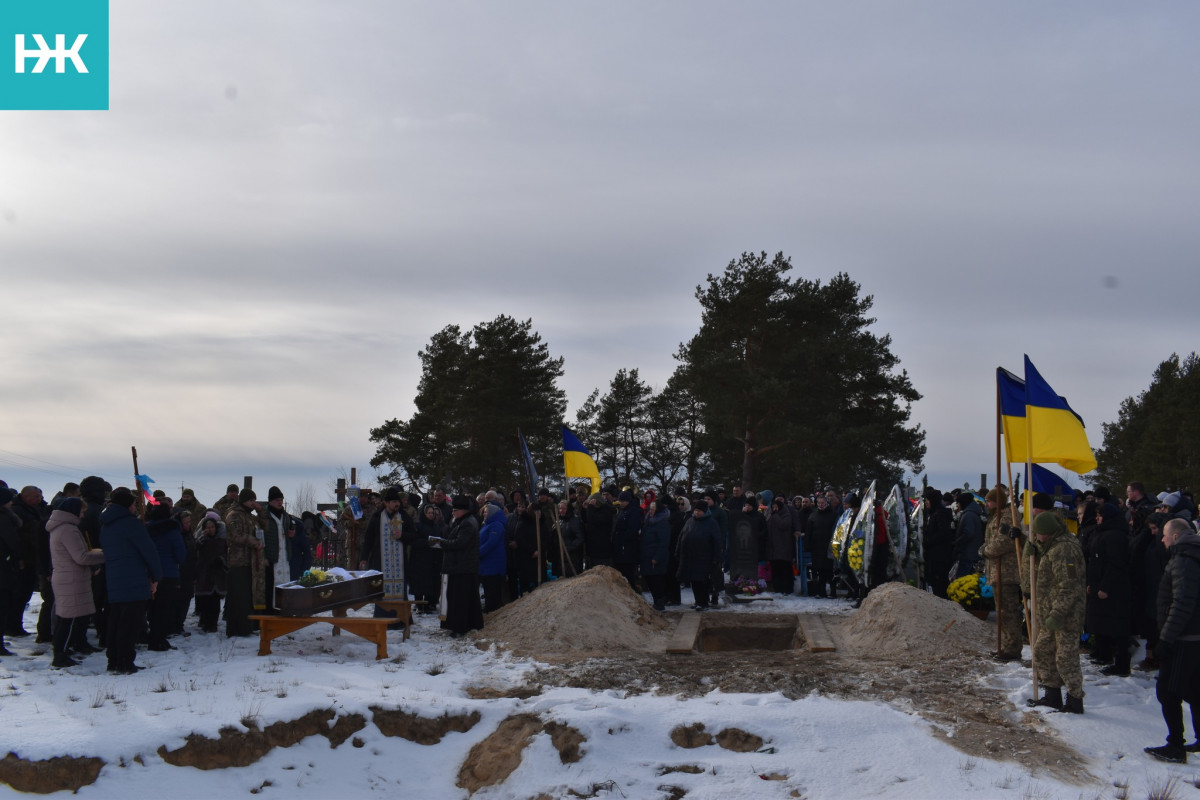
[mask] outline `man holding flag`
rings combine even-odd
[[[1083,554],[1078,543],[1055,513],[1042,513],[1035,518],[1031,527],[1035,537],[1023,555],[1029,559],[1022,566],[1021,582],[1024,595],[1032,600],[1031,641],[1033,653],[1035,699],[1028,704],[1083,714],[1083,685],[1078,652],[1086,596]],[[1066,399],[1054,392],[1026,355],[1024,380],[1003,369],[997,370],[999,430],[1003,431],[1009,461],[1025,461],[1029,478],[1035,463],[1054,463],[1080,474],[1096,469],[1097,464],[1080,417],[1072,410]],[[1039,679],[1045,690],[1043,697],[1035,698]],[[1064,684],[1068,690],[1065,704],[1061,694]]]

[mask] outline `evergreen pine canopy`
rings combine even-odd
[[[392,419],[371,431],[370,440],[378,446],[371,466],[391,466],[383,482],[408,484],[423,490],[439,484],[465,492],[483,486],[522,486],[517,430],[521,429],[540,469],[562,460],[559,429],[566,407],[565,393],[557,384],[563,373],[563,360],[551,358],[548,347],[532,329],[532,320],[519,322],[503,314],[464,333],[454,324],[433,335],[427,348],[421,351],[422,374],[414,402],[416,410],[409,420]]]
[[[872,297],[860,295],[860,286],[841,273],[827,283],[789,275],[792,263],[781,253],[769,260],[765,253],[745,253],[695,291],[703,313],[700,329],[676,354],[680,365],[660,392],[642,381],[635,366],[619,369],[602,396],[598,388],[578,408],[573,429],[594,457],[603,479],[620,485],[694,488],[731,479],[749,489],[809,490],[819,479],[844,485],[901,480],[906,467],[918,473],[925,453],[924,432],[910,422],[911,404],[920,398],[890,347],[891,337],[870,332]],[[436,333],[419,355],[423,370],[410,419],[392,419],[370,432],[377,449],[371,465],[392,468],[382,480],[426,489],[437,484],[472,492],[486,486],[524,486],[516,430],[524,432],[538,469],[553,481],[562,467],[560,429],[567,402],[557,382],[563,376],[563,359],[553,359],[529,319],[521,323],[503,315],[466,333],[453,324]]]
[[[1106,485],[1114,492],[1134,481],[1141,481],[1151,494],[1160,489],[1195,488],[1200,482],[1200,420],[1195,412],[1200,406],[1200,358],[1194,351],[1182,360],[1176,353],[1159,364],[1154,373],[1151,385],[1136,398],[1127,398],[1121,405],[1117,421],[1103,424],[1104,445],[1096,453],[1098,464],[1098,483]]]
[[[800,277],[789,279],[792,263],[781,252],[770,260],[765,253],[744,253],[695,291],[703,311],[700,331],[677,351],[702,410],[708,448],[717,475],[738,475],[747,489],[765,486],[811,487],[818,478],[848,485],[872,479],[899,480],[906,464],[918,473],[925,453],[924,433],[919,426],[908,427],[912,403],[921,398],[890,348],[890,335],[876,336],[867,329],[876,321],[866,315],[874,298],[859,296],[860,286],[842,272],[826,284]]]

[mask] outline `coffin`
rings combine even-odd
[[[276,604],[281,615],[290,616],[308,616],[340,606],[377,599],[383,597],[383,575],[375,571],[363,572],[348,572],[352,577],[346,580],[310,587],[302,587],[296,581],[276,586]]]

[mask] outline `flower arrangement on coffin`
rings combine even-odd
[[[989,611],[994,610],[995,606],[993,587],[987,582],[986,576],[979,573],[972,573],[958,578],[949,584],[947,591],[948,598],[956,602],[968,611]]]
[[[343,580],[342,576],[337,574],[316,568],[312,568],[305,571],[297,582],[300,586],[307,587],[312,587],[337,582]]]
[[[739,576],[730,584],[729,590],[734,595],[755,596],[767,591],[767,582],[763,579],[752,579]]]

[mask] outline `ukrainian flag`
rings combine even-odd
[[[1006,369],[997,368],[997,377],[1001,422],[1006,445],[1007,457],[1008,462],[1026,463],[1028,450],[1026,428],[1025,381]]]
[[[580,441],[566,426],[562,426],[563,452],[565,477],[570,478],[588,478],[591,482],[591,494],[600,492],[601,481],[598,467],[588,451]]]
[[[1026,355],[1024,360],[1025,370],[1025,413],[1029,451],[1026,460],[1039,463],[1055,463],[1082,475],[1097,468],[1097,462],[1090,446],[1082,420],[1071,408],[1063,397],[1057,395],[1040,374]]]

